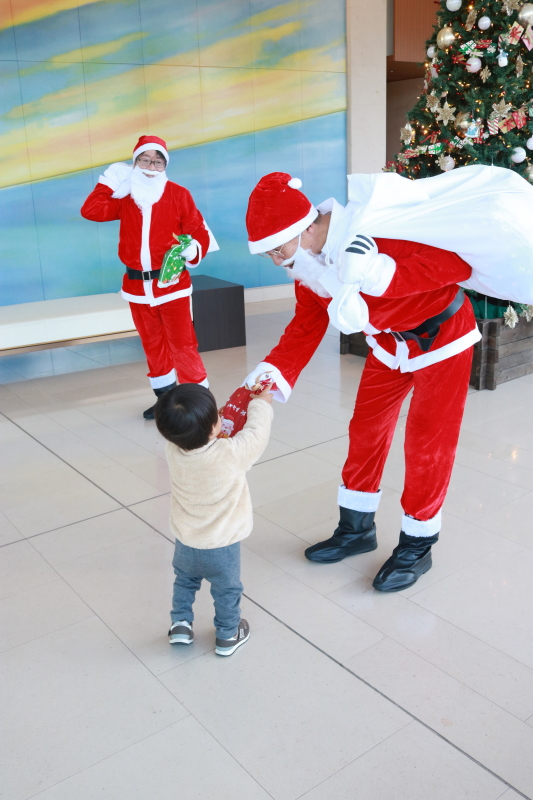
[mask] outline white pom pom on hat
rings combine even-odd
[[[287,184],[290,188],[297,189],[299,190],[302,186],[302,180],[298,178],[294,177],[289,180]]]

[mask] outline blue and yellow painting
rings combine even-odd
[[[129,160],[137,137],[148,132],[166,139],[170,154],[169,177],[189,189],[222,248],[202,262],[201,272],[252,286],[278,284],[284,279],[271,263],[248,254],[244,219],[248,195],[261,175],[279,169],[303,179],[303,189],[314,203],[334,195],[342,202],[345,195],[346,130],[345,0],[85,0],[0,0],[0,305],[118,291],[123,269],[117,257],[118,223],[95,224],[82,219],[78,209],[109,162]]]

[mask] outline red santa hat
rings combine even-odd
[[[304,231],[318,217],[318,211],[299,189],[303,185],[301,180],[283,172],[275,172],[262,177],[250,196],[246,218],[250,253],[255,254],[276,248],[286,243]]]
[[[167,163],[169,162],[169,156],[166,143],[164,140],[156,136],[144,135],[139,138],[133,152],[133,162],[142,153],[148,150],[159,150],[165,158]]]

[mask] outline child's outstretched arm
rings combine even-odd
[[[247,418],[244,428],[228,441],[233,447],[237,458],[247,471],[259,459],[268,444],[273,416],[271,384],[258,395],[253,395],[249,405]]]

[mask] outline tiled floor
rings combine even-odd
[[[382,503],[378,513],[379,549],[326,567],[305,561],[304,547],[329,535],[337,521],[336,489],[347,446],[346,430],[363,364],[356,356],[338,356],[338,336],[331,330],[304,373],[288,405],[276,405],[272,439],[262,460],[249,473],[257,526],[243,547],[244,614],[253,628],[249,644],[228,660],[214,656],[211,597],[204,587],[198,596],[194,646],[172,649],[167,643],[172,547],[167,523],[169,486],[162,442],[153,424],[142,421],[141,412],[151,401],[140,344],[134,339],[0,359],[0,587],[3,759],[0,797],[10,800],[148,800],[297,800],[512,800],[533,795],[533,656],[531,579],[533,564],[533,375],[504,385],[493,392],[471,392],[433,569],[408,591],[386,596],[371,590],[372,577],[398,541],[405,406],[384,474]],[[212,387],[220,403],[276,342],[291,313],[290,300],[248,305],[248,347],[205,354]]]

